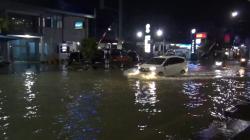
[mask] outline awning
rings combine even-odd
[[[1,35],[0,36],[0,41],[6,41],[15,40],[19,38],[9,36]]]
[[[17,38],[21,39],[19,38],[26,39],[40,39],[41,37],[42,36],[30,35],[26,34],[22,35],[12,34],[10,34],[6,36],[10,37]]]

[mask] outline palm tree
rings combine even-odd
[[[81,46],[80,50],[84,57],[90,62],[91,62],[91,61],[94,57],[97,51],[97,47],[98,49],[96,41],[94,38],[89,38],[87,39],[83,39],[81,42]]]

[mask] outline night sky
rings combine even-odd
[[[129,26],[131,30],[130,35],[135,30],[140,30],[143,25],[147,22],[153,24],[155,28],[159,27],[164,29],[169,39],[173,40],[181,38],[186,38],[188,41],[187,37],[191,28],[198,28],[199,31],[206,31],[215,30],[214,28],[221,27],[225,26],[231,20],[230,15],[231,11],[235,10],[239,10],[240,12],[249,13],[246,7],[250,4],[245,1],[235,0],[185,0],[187,1],[179,0],[162,0],[146,1],[138,0],[134,2],[130,2],[125,9],[129,9],[127,12],[129,18],[128,19]]]
[[[195,27],[202,31],[209,30],[208,27],[221,27],[230,22],[230,12],[234,10],[238,10],[243,13],[250,13],[248,10],[250,2],[246,0],[147,0],[124,0],[124,22],[123,20],[125,31],[124,36],[129,39],[134,38],[135,31],[144,29],[145,23],[150,23],[153,27],[158,28],[163,28],[169,38],[176,38],[187,35],[191,28]],[[98,0],[15,0],[13,1],[25,2],[38,5],[52,8],[56,8],[78,12],[83,12],[93,14],[93,8],[99,7]],[[105,6],[110,7],[113,9],[117,8],[118,4],[117,0],[105,0]]]

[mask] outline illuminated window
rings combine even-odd
[[[83,29],[84,25],[84,22],[82,21],[76,21],[74,24],[74,28],[77,29]]]

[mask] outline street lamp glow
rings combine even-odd
[[[110,27],[108,27],[108,31],[111,31],[113,29]]]
[[[196,29],[192,29],[191,32],[193,34],[197,33],[196,32]]]
[[[163,34],[163,32],[160,28],[159,31],[158,29],[156,33],[158,37],[161,37]]]
[[[234,11],[234,13],[233,11],[231,15],[233,18],[238,16],[239,13],[237,11]]]
[[[137,36],[138,38],[142,38],[143,34],[140,30],[138,33],[137,31]]]

